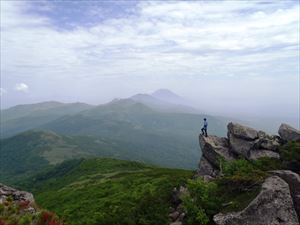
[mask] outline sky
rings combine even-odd
[[[98,1],[11,1],[1,0],[1,107],[6,108],[16,105],[53,100],[65,102],[84,102],[92,104],[99,104],[107,102],[114,98],[128,97],[137,93],[149,93],[161,88],[166,88],[188,99],[197,107],[206,112],[222,115],[237,115],[287,117],[299,118],[299,1],[135,1],[112,1],[108,0]]]

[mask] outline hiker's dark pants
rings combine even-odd
[[[205,135],[207,138],[207,127],[204,127],[200,130],[202,131],[202,135]]]

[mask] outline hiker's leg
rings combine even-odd
[[[207,138],[207,128],[205,128],[205,135]]]
[[[202,128],[201,131],[202,131],[202,135],[204,135],[204,128]]]

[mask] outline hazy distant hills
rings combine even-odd
[[[1,142],[1,154],[2,158],[1,171],[7,171],[3,175],[29,173],[37,169],[42,168],[72,158],[99,156],[141,161],[162,166],[180,168],[195,168],[200,156],[200,151],[197,140],[202,124],[203,118],[207,116],[209,123],[209,132],[219,135],[225,135],[225,123],[221,120],[210,116],[192,113],[191,108],[183,105],[178,105],[162,100],[163,96],[170,99],[170,95],[161,95],[162,91],[158,93],[161,99],[146,94],[133,96],[132,98],[115,100],[104,105],[93,106],[82,103],[75,103],[67,104],[55,102],[49,102],[18,106],[1,111],[1,134],[3,138]],[[27,131],[33,129],[36,131]]]
[[[0,123],[1,133],[1,137],[8,137],[21,132],[38,127],[41,125],[54,120],[64,115],[70,115],[78,113],[85,110],[91,109],[93,106],[83,103],[63,103],[57,102],[51,101],[53,102],[45,102],[33,104],[22,105],[18,105],[9,109],[1,110],[1,117]]]
[[[155,98],[165,102],[171,103],[177,105],[184,105],[188,106],[190,105],[187,100],[180,96],[174,93],[169,90],[165,89],[159,89],[151,94],[151,96],[155,97]]]
[[[138,94],[131,97],[134,101],[139,102],[146,105],[151,108],[157,111],[163,112],[182,113],[189,113],[194,114],[201,113],[196,109],[186,105],[181,104],[177,104],[181,102],[180,98],[178,99],[178,103],[175,103],[176,99],[172,98],[174,101],[169,103],[168,99],[154,97],[153,95],[143,94]]]

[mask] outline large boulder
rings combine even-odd
[[[227,135],[229,140],[231,150],[237,154],[242,156],[246,158],[250,158],[250,151],[253,147],[255,143],[255,140],[258,139],[258,131],[255,130],[249,127],[241,125],[237,123],[233,123],[231,122],[227,125],[228,131]]]
[[[221,138],[213,135],[209,135],[208,137],[201,135],[199,137],[200,148],[201,147],[203,155],[209,162],[212,165],[217,168],[219,168],[219,161],[221,158],[227,161],[229,161],[235,159],[235,157],[229,149],[229,146],[228,139],[224,138]]]
[[[256,131],[255,129],[235,123],[228,123],[228,138],[230,146],[230,149],[238,155],[248,159],[257,159],[261,157],[266,157],[279,158],[279,155],[272,152],[271,151],[279,152],[278,151],[280,144],[280,137],[276,136],[267,135],[264,131]]]
[[[235,212],[226,214],[220,213],[213,217],[214,222],[218,225],[299,225],[299,223],[296,212],[294,208],[293,202],[290,191],[289,186],[284,180],[277,176],[273,176],[266,179],[262,186],[262,190],[254,200],[243,210],[239,212]]]
[[[245,158],[249,158],[250,156],[250,151],[253,147],[255,143],[254,141],[250,141],[238,138],[229,133],[228,136],[230,144],[230,149],[236,154]]]
[[[232,135],[237,138],[250,141],[254,140],[258,138],[258,131],[257,131],[252,128],[238,124],[239,123],[234,123],[230,122],[227,126],[228,130],[228,133]]]
[[[279,153],[273,151],[261,149],[255,149],[251,150],[249,155],[249,159],[253,160],[257,160],[257,159],[266,157],[271,158],[279,159],[280,157]]]
[[[281,138],[286,141],[300,141],[300,131],[292,127],[287,124],[281,124],[281,125],[278,132]]]
[[[278,150],[281,144],[281,140],[279,136],[273,135],[269,135],[262,131],[259,131],[258,134],[259,137],[255,142],[253,147],[257,149],[262,149],[274,151],[278,152]]]
[[[300,176],[296,173],[293,172],[289,170],[278,170],[274,171],[270,171],[271,174],[278,176],[282,179],[287,183],[288,183],[293,201],[296,212],[297,213],[299,222],[300,222]]]

